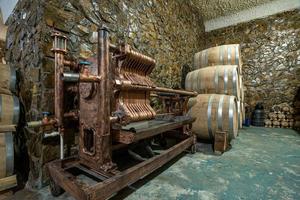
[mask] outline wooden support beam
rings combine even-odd
[[[190,137],[185,140],[172,147],[161,154],[141,163],[118,174],[111,178],[99,183],[88,189],[89,196],[94,200],[101,200],[106,199],[110,197],[115,193],[127,186],[148,175],[168,162],[188,148],[194,144],[194,137]]]
[[[227,142],[227,137],[228,133],[226,132],[221,131],[217,131],[215,134],[214,145],[214,152],[218,154],[221,154],[226,151],[227,147],[228,143],[227,145],[228,140]]]
[[[129,144],[144,139],[160,134],[164,132],[176,129],[182,127],[182,126],[193,122],[194,120],[195,119],[192,118],[188,119],[176,122],[167,122],[149,127],[147,128],[136,130],[136,132],[123,130],[116,132],[113,136],[113,140],[117,142],[125,144]]]
[[[158,155],[151,158],[124,171],[119,172],[111,177],[104,180],[94,185],[84,185],[78,181],[77,181],[75,176],[68,172],[62,166],[62,162],[66,162],[68,161],[73,162],[76,160],[60,160],[54,161],[48,164],[48,168],[53,181],[74,197],[75,199],[82,200],[101,200],[109,198],[117,192],[129,185],[143,178],[162,166],[184,151],[195,143],[195,136],[191,136]],[[87,170],[84,171],[92,175],[94,174]],[[64,165],[68,167],[68,164]]]
[[[85,188],[76,181],[76,177],[74,177],[71,173],[67,172],[62,168],[61,167],[61,160],[57,160],[59,161],[54,161],[49,163],[48,166],[49,172],[51,177],[53,181],[74,197],[76,199],[84,200],[88,200],[89,199],[86,192]]]

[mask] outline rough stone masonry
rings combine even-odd
[[[125,42],[131,45],[139,51],[156,59],[158,65],[151,76],[158,85],[176,88],[180,86],[180,76],[181,66],[185,64],[192,65],[193,54],[204,46],[204,27],[200,12],[193,5],[195,1],[173,1],[153,0],[131,1],[105,0],[101,1],[93,0],[25,0],[18,3],[8,22],[9,27],[8,31],[6,59],[17,68],[20,76],[19,89],[19,96],[24,106],[26,121],[41,119],[43,110],[53,113],[54,99],[54,78],[53,74],[54,70],[53,55],[51,51],[52,42],[51,33],[53,29],[59,30],[69,37],[68,46],[71,57],[84,58],[95,55],[96,45],[93,40],[92,34],[101,24],[106,24],[111,31],[111,39],[114,44]],[[45,169],[45,163],[58,157],[58,145],[46,144],[41,137],[43,130],[25,130],[28,148],[30,173],[27,187],[40,188],[48,181]]]

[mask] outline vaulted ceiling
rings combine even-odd
[[[203,14],[203,19],[206,21],[212,19],[222,16],[230,15],[240,11],[254,7],[268,2],[275,1],[273,0],[196,0],[192,3],[201,11],[199,12]]]

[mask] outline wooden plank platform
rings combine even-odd
[[[165,132],[176,129],[188,124],[192,123],[195,119],[188,117],[184,117],[180,116],[182,117],[173,117],[157,119],[139,122],[132,123],[126,126],[123,126],[121,131],[114,134],[114,138],[113,136],[114,141],[125,144],[129,144],[137,141],[157,135],[162,133]]]
[[[110,197],[120,190],[127,186],[148,175],[165,164],[188,148],[195,144],[195,136],[191,136],[164,151],[160,154],[153,157],[130,168],[104,180],[103,179],[99,182],[93,185],[87,185],[77,180],[76,176],[72,174],[67,170],[63,168],[62,162],[69,162],[76,162],[76,159],[70,160],[60,160],[54,161],[48,164],[48,168],[53,181],[61,187],[67,192],[71,194],[76,199],[85,200],[89,199],[94,200],[101,200],[106,199]],[[89,169],[84,169],[84,173],[89,173]],[[69,164],[65,163],[65,167]],[[90,173],[91,176],[95,173]]]

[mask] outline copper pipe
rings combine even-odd
[[[54,125],[58,122],[54,119],[51,119],[47,121],[44,120],[34,121],[27,122],[27,127],[31,128],[35,128],[43,126]]]
[[[58,127],[58,131],[60,134],[60,158],[63,159],[64,157],[64,140],[63,133],[64,135],[63,118],[63,106],[64,92],[63,94],[64,87],[63,89],[64,85],[62,78],[62,76],[64,72],[64,56],[67,52],[66,42],[67,38],[59,33],[53,33],[52,35],[54,38],[53,47],[52,51],[54,51],[55,57],[55,94],[54,99],[55,103],[54,107],[55,113],[55,117]]]
[[[89,76],[82,74],[81,73],[79,78],[81,83],[82,82],[100,82],[101,78],[101,76],[87,75]]]
[[[151,87],[136,85],[131,84],[131,82],[129,81],[124,81],[116,80],[115,82],[116,86],[120,87],[121,90],[141,90],[148,91],[159,92],[172,93],[184,95],[189,96],[197,96],[197,92],[186,91],[182,90],[177,90],[168,88],[158,87]]]
[[[82,73],[63,73],[63,80],[66,82],[80,82],[78,81],[83,82],[100,82],[101,78],[100,76],[91,75],[87,75]]]
[[[58,125],[59,127],[63,126],[62,119],[63,121],[63,100],[64,96],[63,89],[63,79],[62,81],[63,67],[64,67],[62,62],[63,62],[64,55],[56,52],[55,55],[55,85],[56,83],[55,92],[55,117],[57,120]]]
[[[109,33],[107,28],[104,27],[99,30],[98,35],[98,76],[102,78],[102,79],[98,85],[97,90],[97,98],[99,103],[98,106],[99,126],[102,128],[97,128],[97,134],[96,138],[100,139],[95,143],[100,145],[97,148],[100,154],[97,162],[101,165],[109,167],[112,167],[112,160],[111,127],[110,119],[111,113],[110,106],[111,108],[111,82],[110,77],[111,79],[112,70],[109,64]]]

